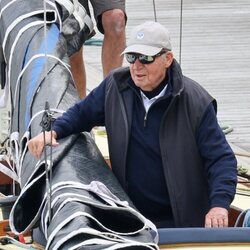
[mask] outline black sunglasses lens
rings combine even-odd
[[[149,64],[155,61],[154,60],[155,58],[153,56],[141,55],[139,57],[139,61],[143,64]]]
[[[135,54],[125,54],[127,61],[132,64],[135,63],[135,62],[137,58]]]

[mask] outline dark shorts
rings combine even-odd
[[[89,6],[85,6],[87,1],[87,5],[88,5],[88,2],[90,1],[93,8],[94,15],[96,22],[98,30],[102,33],[104,33],[101,18],[103,12],[114,9],[118,9],[122,10],[125,14],[126,17],[125,4],[125,0],[89,0],[89,1],[84,0],[79,0],[79,1],[86,9],[88,13],[90,13],[89,8]]]

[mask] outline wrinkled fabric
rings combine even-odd
[[[58,116],[79,100],[76,91],[68,62],[70,55],[77,51],[85,40],[93,34],[93,25],[83,6],[76,7],[77,1],[62,0],[54,1],[46,1],[46,19],[44,23],[43,1],[28,1],[24,0],[12,1],[2,0],[0,4],[1,17],[0,24],[1,60],[6,66],[4,73],[6,77],[4,85],[6,92],[10,90],[11,114],[11,147],[17,173],[21,188],[21,192],[13,206],[10,215],[10,222],[11,230],[18,235],[39,226],[46,239],[46,249],[158,249],[149,230],[155,226],[138,212],[135,208],[106,163],[92,138],[88,133],[72,135],[59,141],[60,145],[54,148],[46,147],[47,156],[43,155],[40,160],[35,159],[27,150],[27,141],[43,130],[40,124],[45,111],[45,103],[48,103],[53,118]],[[157,242],[157,234],[155,240]]]
[[[11,212],[11,225],[13,232],[22,233],[38,225],[41,218],[41,226],[47,240],[47,249],[68,249],[67,247],[80,244],[88,244],[92,245],[93,241],[84,242],[86,236],[86,239],[104,239],[109,242],[112,246],[122,242],[132,246],[145,247],[145,249],[157,249],[150,234],[147,220],[136,210],[116,179],[88,133],[65,138],[60,147],[55,148],[53,156],[53,176],[51,186],[52,220],[49,222],[47,194],[44,185],[45,181],[44,160],[42,159],[37,167],[28,178]],[[131,238],[137,242],[132,245]],[[24,209],[29,210],[29,212],[25,214]],[[78,239],[71,242],[72,238]],[[30,206],[34,208],[30,211]]]

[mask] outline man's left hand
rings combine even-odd
[[[205,221],[205,227],[209,228],[214,227],[228,227],[228,210],[224,208],[218,207],[213,207],[215,208],[211,208],[209,212],[206,214]]]

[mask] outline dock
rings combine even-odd
[[[221,0],[211,1],[191,0],[193,1],[157,0],[154,1],[150,0],[126,0],[126,8],[128,19],[126,29],[126,35],[128,40],[131,29],[135,26],[147,20],[155,20],[163,24],[169,29],[171,36],[173,51],[177,60],[181,65],[184,74],[189,77],[195,80],[207,89],[211,95],[215,97],[218,103],[218,119],[220,124],[231,127],[234,130],[226,135],[229,142],[245,151],[250,152],[250,45],[250,1],[246,0],[231,0],[225,1]],[[101,51],[101,46],[92,46],[84,46],[84,57],[86,65],[87,75],[87,88],[90,90],[97,86],[102,80]],[[102,35],[98,32],[94,39],[102,39]],[[125,60],[123,65],[126,66]]]

